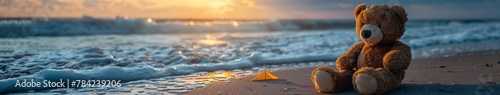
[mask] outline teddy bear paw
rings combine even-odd
[[[331,75],[330,74],[330,73],[324,71],[318,70],[317,72],[316,70],[314,77],[313,75],[314,79],[313,81],[315,85],[315,86],[318,90],[320,92],[332,92],[333,90],[333,79]]]
[[[377,81],[374,76],[368,75],[370,74],[360,73],[362,74],[358,74],[355,80],[354,79],[356,88],[359,92],[359,93],[364,94],[375,94],[375,93],[377,89]]]

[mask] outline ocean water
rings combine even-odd
[[[118,17],[114,19],[101,19],[89,17],[75,19],[0,19],[0,84],[0,93],[10,92],[31,93],[106,93],[110,92],[125,93],[181,93],[219,81],[229,82],[236,77],[249,75],[262,70],[330,65],[334,65],[336,58],[348,50],[351,45],[360,42],[354,31],[354,21],[346,20],[188,20],[176,20],[130,19]],[[406,31],[400,40],[412,47],[413,58],[426,58],[440,56],[447,56],[463,52],[490,50],[500,49],[500,21],[488,20],[427,20],[413,21],[409,20]],[[33,79],[37,81],[50,80],[56,81],[60,79],[67,80],[97,79],[120,80],[124,83],[124,87],[114,88],[48,88],[44,87],[36,88],[13,88],[17,80]],[[208,76],[214,72],[221,74],[228,72],[233,74],[223,78]],[[464,46],[456,47],[457,44],[470,44]],[[192,78],[194,82],[184,82]],[[177,84],[167,84],[173,82]]]

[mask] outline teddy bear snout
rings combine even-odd
[[[370,24],[365,24],[367,25],[364,25],[361,29],[359,33],[360,33],[359,36],[362,40],[369,43],[370,44],[374,45],[378,43],[382,40],[383,36],[383,34],[380,28],[374,25]]]
[[[363,30],[362,33],[362,37],[365,38],[369,38],[370,37],[372,32],[369,30]]]

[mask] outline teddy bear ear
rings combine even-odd
[[[364,2],[363,4],[359,4],[355,9],[354,12],[354,16],[357,17],[361,12],[361,11],[366,9],[366,6]]]
[[[395,4],[391,6],[390,9],[391,10],[397,14],[402,20],[404,22],[406,22],[408,20],[406,11],[405,10],[401,5]]]

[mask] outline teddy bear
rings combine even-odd
[[[372,5],[367,7],[365,4],[359,4],[354,11],[354,15],[356,22],[356,34],[361,40],[361,42],[355,44],[346,52],[337,58],[336,65],[337,71],[324,66],[319,67],[312,71],[312,80],[316,89],[322,93],[333,93],[351,89],[355,90],[361,94],[383,94],[398,87],[405,76],[405,71],[409,65],[412,57],[411,52],[411,48],[398,40],[405,32],[405,24],[408,18],[404,8],[400,5],[395,4],[391,6],[385,5]]]

